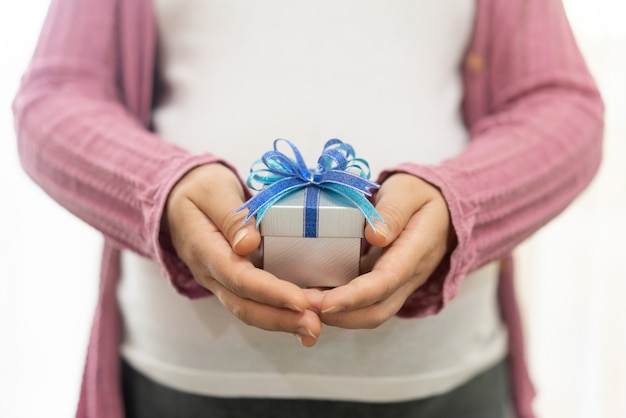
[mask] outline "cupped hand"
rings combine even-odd
[[[321,331],[321,324],[319,316],[310,310],[306,293],[296,285],[282,280],[258,268],[247,258],[258,249],[261,238],[252,220],[245,224],[241,223],[246,213],[233,214],[233,211],[242,205],[244,200],[243,188],[235,174],[221,163],[202,165],[190,171],[178,182],[169,195],[163,220],[163,228],[169,235],[178,255],[186,264],[199,284],[212,292],[227,309],[246,324],[270,331],[282,331],[296,334],[302,345],[313,346]]]
[[[376,208],[387,225],[376,225],[376,233],[368,226],[365,232],[366,239],[373,247],[363,260],[366,272],[345,285],[325,292],[316,308],[321,314],[322,321],[327,324],[345,328],[375,328],[397,313],[410,295],[427,280],[456,242],[447,205],[438,188],[415,176],[403,173],[396,173],[388,178],[382,185],[377,195]]]

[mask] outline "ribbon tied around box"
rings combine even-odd
[[[336,138],[327,141],[314,169],[309,169],[297,147],[291,142],[285,139],[276,139],[273,145],[274,149],[263,154],[262,158],[252,164],[247,181],[248,187],[259,192],[234,212],[249,209],[244,222],[256,215],[257,227],[266,211],[279,200],[300,189],[305,188],[304,223],[304,237],[317,237],[317,229],[318,207],[320,191],[324,190],[342,195],[362,212],[369,225],[375,230],[374,221],[385,222],[367,198],[372,195],[371,189],[379,189],[379,185],[369,180],[370,176],[369,164],[363,159],[356,157],[353,147]],[[293,159],[279,151],[277,146],[282,142],[287,143],[293,154]]]

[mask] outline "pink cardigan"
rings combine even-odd
[[[91,335],[77,417],[123,417],[120,392],[118,347],[121,335],[120,317],[115,299],[120,249],[128,249],[155,259],[178,292],[193,298],[209,294],[196,283],[158,230],[165,200],[174,183],[192,167],[219,159],[211,154],[192,155],[148,131],[153,95],[156,34],[151,0],[53,0],[37,47],[14,104],[20,158],[27,173],[59,203],[104,234],[106,242],[102,264],[100,292]],[[603,103],[575,43],[560,0],[478,0],[475,28],[462,68],[465,84],[464,116],[473,141],[461,155],[438,166],[420,166],[407,162],[386,172],[405,171],[421,177],[439,187],[447,200],[459,245],[433,277],[408,300],[399,315],[407,317],[435,314],[455,295],[466,273],[492,260],[503,259],[499,292],[502,314],[509,328],[511,341],[510,363],[515,405],[519,417],[534,417],[531,406],[534,394],[525,364],[520,320],[513,292],[511,249],[559,213],[590,182],[600,163],[603,122]]]

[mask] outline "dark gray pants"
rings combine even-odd
[[[271,418],[383,418],[387,417],[400,418],[406,417],[433,418],[511,418],[510,398],[506,365],[502,362],[476,377],[469,382],[450,392],[442,395],[413,401],[388,403],[371,403],[294,399],[218,398],[190,394],[171,389],[156,383],[134,370],[127,364],[123,363],[122,368],[123,392],[127,418],[262,418],[266,417]]]

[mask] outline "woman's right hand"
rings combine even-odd
[[[171,191],[166,204],[162,227],[170,237],[179,257],[185,262],[200,285],[211,291],[228,310],[245,323],[266,330],[294,333],[303,345],[309,347],[315,345],[322,326],[318,315],[311,310],[305,291],[290,282],[284,281],[261,269],[256,268],[247,257],[259,248],[261,237],[254,224],[254,218],[244,224],[245,213],[232,213],[244,203],[244,191],[236,175],[227,167],[217,162],[197,167],[186,174]]]

